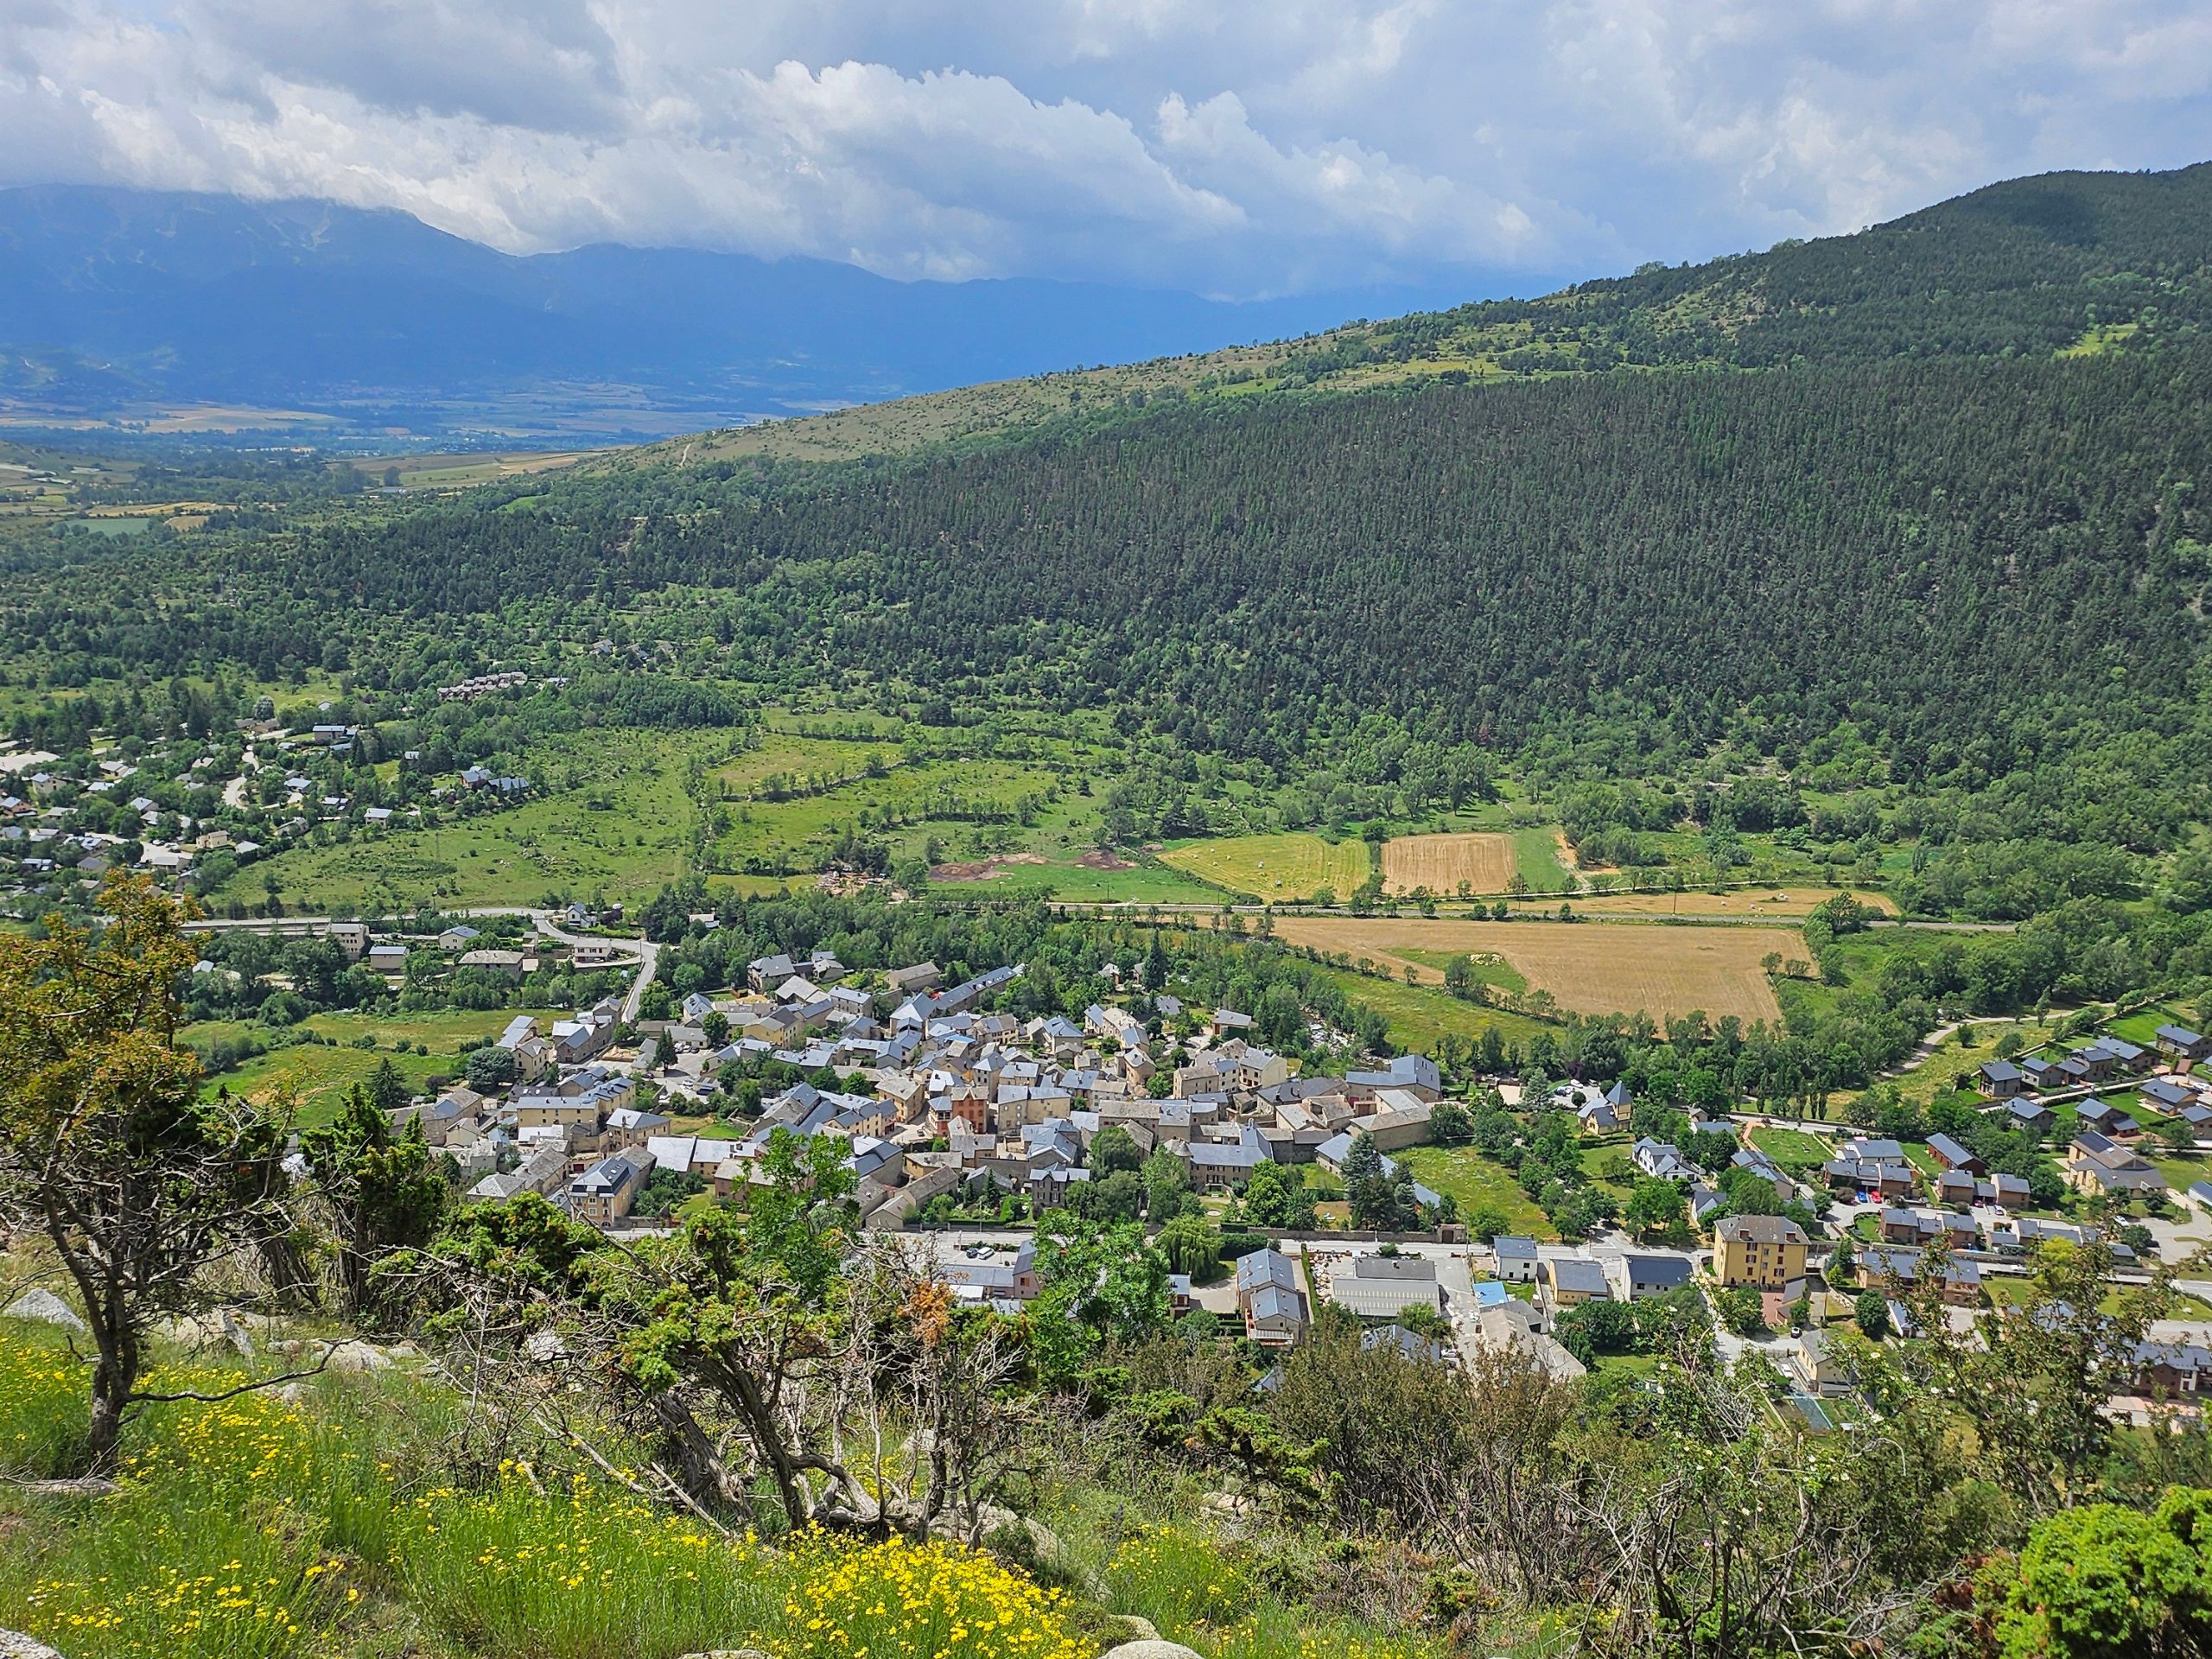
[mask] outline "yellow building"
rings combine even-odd
[[[1777,1216],[1726,1217],[1715,1226],[1715,1273],[1723,1287],[1741,1286],[1778,1290],[1805,1277],[1808,1250],[1808,1236],[1796,1222]]]

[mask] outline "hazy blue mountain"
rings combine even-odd
[[[1276,302],[1227,304],[1180,293],[1032,280],[902,283],[830,262],[607,245],[519,258],[436,231],[400,213],[98,188],[38,187],[0,192],[0,388],[13,414],[116,416],[158,401],[278,404],[339,412],[364,425],[559,427],[563,410],[613,408],[639,431],[702,424],[702,417],[782,413],[1072,366],[1197,351],[1476,296],[1410,289],[1343,290]]]

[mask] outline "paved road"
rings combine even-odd
[[[662,947],[648,939],[574,934],[554,924],[551,912],[524,906],[478,906],[446,911],[441,913],[474,918],[526,917],[541,935],[572,947],[587,942],[608,944],[623,961],[636,963],[639,969],[623,1000],[622,1019],[633,1024],[639,1017],[645,990],[656,976]],[[245,931],[304,935],[328,926],[334,918],[326,916],[293,916],[271,918],[209,918],[185,924],[187,931]]]
[[[548,912],[530,912],[537,932],[572,947],[583,943],[605,943],[639,965],[622,1005],[622,1020],[633,1025],[639,1015],[643,995],[657,973],[661,946],[647,939],[608,939],[601,936],[582,936],[570,933],[553,924]]]
[[[239,772],[226,783],[221,793],[225,805],[237,810],[246,806],[246,793],[250,781],[261,769],[261,763],[255,751],[250,747],[244,751]]]
[[[1165,915],[1210,915],[1228,912],[1243,915],[1352,917],[1350,906],[1273,906],[1258,902],[1123,901],[1076,900],[1054,897],[1049,901],[1058,909],[1075,914],[1155,913]],[[1804,921],[1802,913],[1773,916],[1694,916],[1611,910],[1592,902],[1593,895],[1558,895],[1573,906],[1575,919],[1610,924],[1680,926],[1777,926]],[[1913,930],[1976,933],[2014,931],[2018,923],[1879,918],[1869,925]],[[1394,917],[1376,913],[1377,918],[1401,921],[1491,919],[1487,904],[1471,907],[1440,906],[1433,918],[1401,909]],[[1548,913],[1543,906],[1530,906],[1517,903],[1513,913],[1516,918],[1543,920]],[[962,895],[932,892],[931,898],[941,902],[962,903]],[[967,900],[979,905],[994,902],[986,893]]]

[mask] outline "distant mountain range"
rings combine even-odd
[[[1230,304],[1181,293],[1033,280],[899,283],[838,263],[605,245],[532,257],[508,256],[391,212],[99,188],[38,187],[0,192],[0,418],[10,423],[200,424],[237,417],[175,416],[180,405],[308,411],[333,429],[534,437],[650,435],[1094,364],[1147,359],[1313,332],[1356,315],[1385,315],[1446,296],[1414,289],[1344,290],[1274,302]]]

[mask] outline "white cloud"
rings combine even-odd
[[[1479,270],[1556,274],[1853,228],[1997,177],[2058,166],[2166,166],[2212,155],[2212,19],[2195,0],[0,0],[0,182],[92,179],[399,207],[444,227],[516,250],[615,238],[825,255],[895,275],[1040,274],[1168,283],[1235,294]]]

